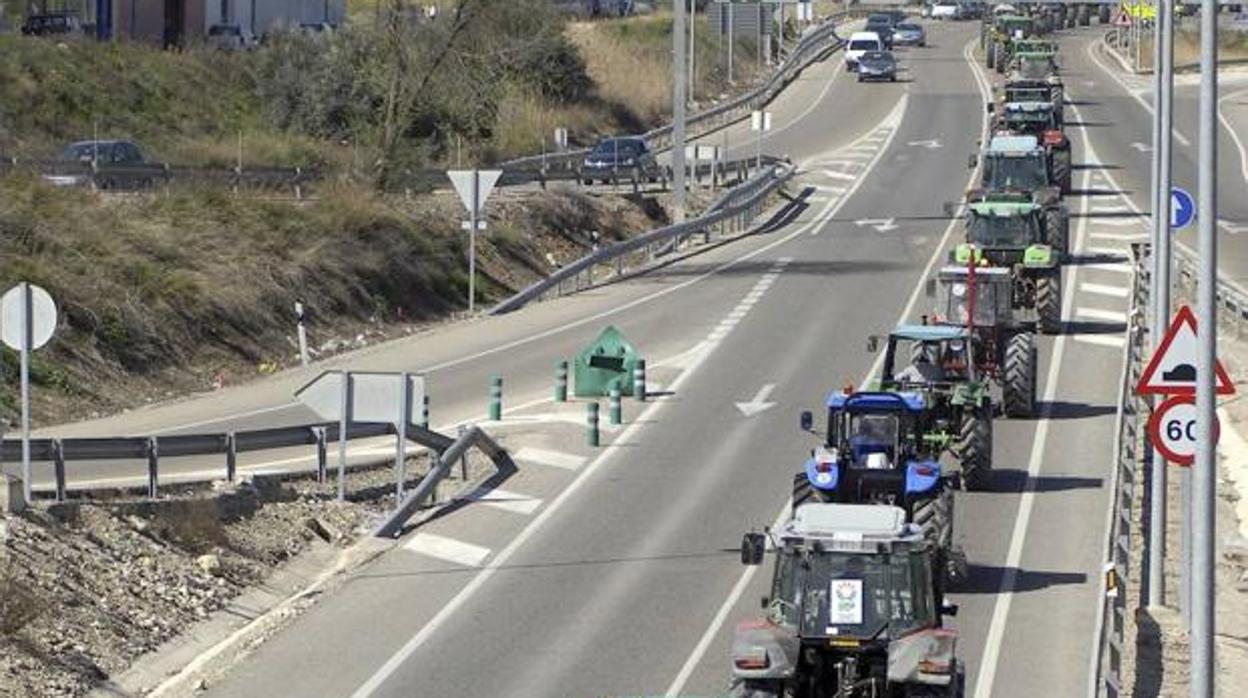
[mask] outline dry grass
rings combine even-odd
[[[515,153],[532,154],[552,150],[554,130],[559,127],[567,128],[582,139],[591,139],[601,133],[609,132],[617,126],[612,114],[600,105],[580,103],[564,105],[552,104],[529,91],[513,90],[508,93],[500,103],[497,128],[494,135],[494,143],[497,150],[503,153]]]
[[[1181,28],[1175,33],[1174,48],[1174,64],[1176,68],[1194,67],[1198,66],[1200,57],[1200,41],[1199,32],[1194,29]],[[1218,61],[1239,60],[1248,59],[1248,34],[1229,31],[1220,31],[1218,41]],[[1151,69],[1152,41],[1147,38],[1140,43],[1141,55],[1145,57],[1146,69]]]
[[[46,602],[16,577],[14,570],[5,563],[4,569],[0,569],[0,635],[13,635],[26,626],[46,610]]]

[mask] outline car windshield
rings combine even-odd
[[[877,62],[886,63],[892,60],[892,57],[890,53],[880,51],[869,51],[864,54],[861,60],[865,62]]]
[[[1047,170],[1042,156],[1037,153],[1029,156],[987,156],[984,161],[983,183],[986,188],[996,190],[1010,188],[1032,191],[1047,186]]]
[[[922,30],[918,25],[912,24],[901,24],[897,27],[899,31],[908,32],[918,32]]]
[[[593,151],[593,155],[600,157],[613,156],[617,153],[623,157],[630,157],[636,155],[640,150],[639,144],[635,141],[627,140],[611,140],[599,143]]]
[[[1036,102],[1045,101],[1050,98],[1050,93],[1047,88],[1033,87],[1007,87],[1006,92],[1007,100],[1011,102]]]
[[[860,39],[861,40],[850,41],[849,50],[854,51],[873,51],[878,50],[879,46],[878,42],[874,40],[870,40]]]
[[[1028,245],[1034,238],[1030,217],[1020,215],[1004,216],[984,216],[972,214],[968,227],[968,238],[972,243],[986,247],[1022,247]]]

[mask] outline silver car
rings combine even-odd
[[[897,25],[895,30],[894,39],[895,44],[899,46],[917,46],[922,47],[926,46],[926,36],[924,28],[921,25],[912,23],[904,23]]]

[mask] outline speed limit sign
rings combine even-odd
[[[1196,420],[1197,412],[1193,395],[1179,395],[1168,399],[1157,407],[1151,415],[1148,425],[1148,432],[1151,443],[1167,460],[1177,465],[1190,466],[1194,459],[1197,448]],[[1220,434],[1220,424],[1215,417],[1214,432],[1213,436],[1215,444]]]

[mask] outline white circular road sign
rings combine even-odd
[[[17,351],[23,350],[23,336],[26,314],[29,308],[31,333],[29,350],[37,349],[43,346],[51,339],[57,324],[57,308],[51,296],[44,288],[31,284],[18,284],[7,291],[0,299],[0,340],[9,347]],[[27,294],[24,289],[29,289],[29,306],[27,302]]]
[[[1193,463],[1197,450],[1197,429],[1196,422],[1197,414],[1194,395],[1178,395],[1167,400],[1157,407],[1150,418],[1148,425],[1149,438],[1155,448],[1169,461],[1178,465],[1188,466]],[[1220,425],[1215,416],[1214,433],[1215,444],[1220,434]]]

